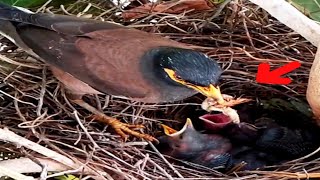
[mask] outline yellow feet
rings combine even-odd
[[[121,122],[117,119],[103,115],[105,116],[98,115],[94,115],[94,119],[98,121],[102,122],[111,126],[116,132],[118,134],[126,141],[128,137],[128,135],[126,134],[132,135],[136,137],[142,138],[149,141],[157,141],[157,139],[150,135],[141,133],[131,129],[140,129],[145,127],[142,125],[138,125],[123,123]]]
[[[141,133],[131,129],[140,129],[145,127],[142,125],[136,125],[124,123],[120,122],[119,120],[108,116],[104,114],[92,106],[82,100],[81,97],[78,97],[72,100],[72,101],[82,107],[86,109],[94,114],[93,117],[96,120],[109,125],[126,141],[128,137],[126,134],[132,135],[137,137],[145,139],[145,140],[154,141],[158,142],[158,140],[152,136],[150,135]]]

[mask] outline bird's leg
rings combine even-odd
[[[108,116],[101,112],[97,109],[89,104],[82,100],[82,98],[70,98],[70,100],[80,106],[89,111],[95,115],[95,120],[102,122],[111,126],[116,132],[117,133],[126,140],[128,138],[127,137],[126,133],[141,138],[151,141],[157,140],[155,138],[150,135],[146,134],[143,134],[133,130],[131,129],[138,128],[144,128],[144,126],[142,125],[138,125],[123,123],[118,120],[118,119]]]

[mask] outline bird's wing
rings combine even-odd
[[[66,72],[101,92],[107,93],[115,95],[120,95],[135,98],[143,98],[148,92],[145,82],[139,69],[139,64],[138,59],[130,58],[130,53],[137,54],[132,52],[132,50],[126,50],[120,45],[126,43],[116,40],[86,36],[76,36],[58,33],[50,30],[30,25],[18,27],[18,33],[23,41],[37,54],[49,64]]]

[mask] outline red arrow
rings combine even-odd
[[[301,65],[301,63],[296,61],[294,61],[287,64],[272,71],[270,71],[270,65],[267,63],[263,63],[259,64],[258,69],[258,71],[256,77],[256,81],[259,83],[265,84],[269,84],[286,85],[291,83],[291,79],[289,78],[285,78],[281,77],[281,76],[290,72],[300,67]]]

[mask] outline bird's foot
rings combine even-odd
[[[94,119],[109,125],[114,129],[116,133],[120,135],[124,140],[125,141],[127,140],[128,136],[127,134],[132,135],[136,137],[142,138],[149,141],[157,141],[157,139],[150,135],[141,133],[134,130],[132,129],[140,129],[145,127],[142,125],[129,124],[120,122],[119,120],[111,117],[98,115],[94,115],[93,117]]]

